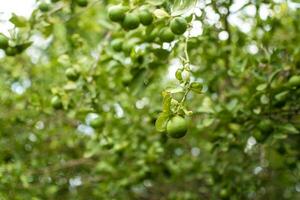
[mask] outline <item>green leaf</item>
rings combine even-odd
[[[299,130],[293,125],[289,123],[288,124],[284,124],[279,126],[279,129],[286,132],[290,134],[299,134]]]
[[[175,88],[167,88],[166,91],[172,94],[183,92],[183,88],[181,87],[177,87]]]
[[[166,92],[164,92],[163,95],[163,108],[162,108],[164,112],[169,113],[171,108],[171,100],[172,98],[170,93]]]
[[[170,116],[169,113],[163,112],[161,113],[160,113],[156,121],[155,126],[157,131],[160,132],[165,132],[166,130],[167,123],[169,119]]]
[[[165,18],[170,16],[167,12],[162,9],[157,9],[154,11],[154,15],[159,19]]]
[[[183,14],[190,13],[195,6],[197,2],[197,0],[175,0],[171,1],[172,3],[171,10],[172,16],[178,16]]]
[[[269,83],[271,83],[276,76],[283,70],[281,69],[279,69],[277,70],[270,75],[269,79]]]
[[[208,127],[213,124],[213,122],[216,120],[213,118],[207,118],[202,121],[203,127]]]
[[[12,14],[12,16],[9,21],[15,25],[17,27],[25,27],[27,25],[27,21],[26,18],[25,18],[21,16],[15,15],[17,14]]]
[[[146,2],[151,5],[158,6],[163,4],[165,2],[162,0],[147,0]]]
[[[33,42],[25,42],[21,44],[18,44],[15,46],[16,48],[19,52],[23,52],[25,50],[30,46],[31,46]]]
[[[281,92],[275,95],[275,99],[279,101],[283,101],[284,100],[288,97],[289,93],[289,91],[285,91]]]
[[[256,87],[256,90],[259,91],[264,91],[267,87],[268,86],[265,82],[264,84],[261,84]]]

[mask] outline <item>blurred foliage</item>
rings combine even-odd
[[[8,35],[0,38],[1,57],[0,65],[0,200],[83,199],[168,199],[172,200],[227,199],[237,200],[246,199],[300,199],[300,133],[300,10],[290,8],[287,2],[267,0],[250,0],[237,10],[232,0],[191,1],[157,0],[114,1],[110,0],[59,0],[45,1],[40,0],[29,19],[14,14],[10,20],[15,26]],[[146,8],[155,17],[150,26],[142,26],[130,31],[109,19],[107,13],[110,7],[121,3],[132,14]],[[172,18],[177,16],[184,17],[189,24],[201,23],[203,33],[195,37],[189,34],[175,35],[172,43],[162,43],[159,37]],[[182,139],[173,139],[167,136],[165,128],[171,116],[179,113],[188,119],[188,132]],[[250,30],[246,33],[229,21],[233,15],[238,15],[245,25],[251,24]],[[168,78],[174,66],[180,70]],[[209,19],[213,12],[216,21]],[[259,14],[270,13],[264,18]]]

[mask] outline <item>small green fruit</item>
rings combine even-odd
[[[201,93],[203,88],[203,85],[199,82],[193,82],[192,84],[191,82],[190,88],[191,90],[197,93]]]
[[[63,105],[60,98],[61,97],[55,96],[51,99],[51,104],[54,109],[62,109],[63,107]]]
[[[258,128],[263,132],[261,133],[267,134],[271,133],[273,130],[273,125],[271,120],[269,119],[265,119],[259,122],[261,123],[258,124]]]
[[[114,51],[118,52],[122,51],[123,40],[121,39],[115,39],[111,42],[111,46]]]
[[[160,38],[161,42],[172,42],[175,38],[175,36],[169,28],[163,28],[160,33]]]
[[[7,48],[9,44],[8,39],[7,37],[1,34],[0,35],[0,49],[6,49]]]
[[[39,7],[40,11],[44,12],[48,12],[50,9],[50,5],[47,3],[44,2],[40,4]]]
[[[147,10],[143,10],[139,12],[139,17],[141,24],[145,25],[146,26],[150,25],[150,23],[151,25],[153,21],[153,17],[152,13]]]
[[[110,20],[116,22],[121,22],[123,21],[125,17],[126,9],[122,6],[112,6],[108,11],[108,15]]]
[[[77,0],[76,2],[78,6],[82,7],[86,7],[88,5],[88,1],[86,0]]]
[[[140,20],[138,16],[138,15],[131,13],[126,15],[122,24],[122,27],[126,30],[132,30],[138,28],[139,24],[140,24]]]
[[[16,48],[14,47],[7,47],[5,51],[6,55],[9,56],[14,56],[18,54],[18,52]]]
[[[186,119],[180,116],[175,116],[169,120],[167,124],[167,133],[170,137],[175,138],[181,138],[185,136],[187,132],[187,123]]]
[[[65,72],[65,74],[68,79],[72,81],[74,81],[78,80],[78,79],[80,75],[77,71],[76,69],[72,68],[68,68]]]
[[[170,27],[172,32],[177,35],[182,35],[187,29],[188,24],[186,20],[182,17],[177,17],[173,19],[172,19],[170,23]]]
[[[103,121],[101,117],[98,115],[98,116],[91,120],[90,122],[90,126],[94,128],[98,128],[102,126],[103,125]]]
[[[300,86],[300,76],[299,75],[295,75],[293,76],[289,79],[288,84],[290,87],[296,87]]]

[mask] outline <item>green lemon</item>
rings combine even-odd
[[[288,83],[290,87],[295,87],[300,86],[300,76],[299,75],[295,75],[293,76],[289,79]]]
[[[7,48],[9,44],[8,39],[7,37],[1,34],[0,35],[0,49],[6,49]]]
[[[97,116],[93,119],[90,121],[90,126],[94,128],[98,128],[102,126],[103,125],[103,121],[101,117],[99,115]]]
[[[140,24],[140,20],[138,16],[139,15],[137,15],[133,13],[130,13],[126,15],[122,24],[122,27],[126,30],[132,30],[138,28],[139,24]]]
[[[147,10],[143,10],[139,12],[139,17],[141,24],[145,25],[146,26],[147,26],[151,24],[152,24],[153,20],[153,16],[151,12]]]
[[[86,7],[88,5],[88,1],[86,0],[77,0],[76,2],[78,6],[82,7]]]
[[[262,119],[258,125],[258,128],[263,132],[261,133],[267,134],[271,133],[273,130],[273,125],[271,120],[269,119],[264,119],[263,121]]]
[[[187,29],[188,24],[186,20],[182,17],[175,17],[175,18],[171,20],[170,25],[171,30],[174,34],[178,35],[182,35]]]
[[[40,11],[44,12],[48,12],[50,9],[50,5],[47,3],[44,2],[40,4],[39,7]]]
[[[6,55],[9,56],[14,56],[18,54],[18,52],[16,48],[14,47],[7,47],[5,51]]]
[[[172,42],[175,38],[175,36],[169,28],[163,28],[160,33],[160,38],[161,42]]]
[[[114,51],[118,52],[122,51],[123,40],[119,38],[118,39],[114,39],[111,43],[111,46]]]
[[[76,69],[72,68],[68,68],[65,72],[66,77],[70,80],[74,81],[78,80],[79,76],[80,76]]]
[[[60,98],[61,97],[55,96],[51,99],[51,104],[54,109],[62,109],[63,107],[63,105]]]
[[[108,15],[110,20],[116,22],[122,22],[124,20],[126,11],[125,7],[121,6],[113,6],[111,7],[110,7],[108,11]]]
[[[181,138],[185,136],[187,132],[187,123],[186,119],[180,116],[174,116],[168,121],[167,126],[167,133],[170,137],[175,138]]]

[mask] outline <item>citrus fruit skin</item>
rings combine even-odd
[[[268,119],[265,119],[261,121],[260,122],[258,125],[259,130],[260,129],[262,133],[267,134],[271,133],[273,130],[273,126],[272,121]]]
[[[40,11],[44,12],[48,12],[50,9],[50,5],[46,3],[45,4],[44,2],[40,4],[39,7]]]
[[[140,20],[138,16],[138,15],[131,13],[130,13],[126,15],[122,24],[122,27],[126,30],[132,30],[138,28],[139,24],[140,24]]]
[[[14,56],[18,54],[17,49],[13,47],[7,47],[5,51],[6,55],[9,56]]]
[[[108,15],[110,20],[116,22],[121,22],[123,21],[125,17],[126,9],[122,6],[112,6],[108,11]]]
[[[111,46],[114,51],[118,52],[122,51],[123,40],[121,39],[115,39],[111,42]]]
[[[86,7],[88,5],[88,1],[86,0],[78,0],[76,1],[78,6],[82,7]]]
[[[169,28],[163,28],[160,33],[160,38],[161,42],[172,42],[175,38],[175,36]]]
[[[68,68],[65,72],[66,77],[70,80],[74,81],[78,80],[79,76],[79,73],[73,68]]]
[[[167,126],[167,133],[170,137],[178,139],[179,138],[181,138],[185,136],[187,132],[187,128],[188,128],[186,119],[180,116],[174,116],[168,121]]]
[[[146,26],[150,25],[151,23],[152,25],[153,19],[153,15],[149,12],[151,11],[145,10],[143,10],[139,12],[139,17],[141,24],[145,25]]]
[[[7,48],[9,44],[8,39],[7,37],[1,34],[0,35],[0,49],[6,49]]]
[[[58,96],[54,96],[51,100],[51,104],[54,109],[62,109],[63,105],[60,98]]]
[[[90,126],[94,128],[98,128],[102,126],[103,125],[103,121],[101,117],[99,116],[97,116],[97,117],[91,120],[90,122]]]
[[[174,34],[178,35],[182,35],[187,29],[188,24],[186,20],[182,17],[175,17],[175,18],[171,20],[170,25],[171,30]]]
[[[290,87],[295,87],[300,86],[300,76],[299,75],[295,75],[293,76],[289,79],[288,83]]]

